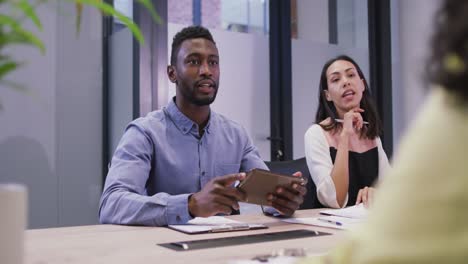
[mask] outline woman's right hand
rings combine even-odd
[[[371,205],[373,201],[374,197],[375,188],[366,186],[366,187],[359,190],[356,201],[356,205],[360,203],[363,203],[366,208],[369,208]]]
[[[361,113],[365,111],[364,110],[360,108],[355,108],[351,110],[344,114],[343,121],[343,126],[342,135],[346,135],[348,136],[356,133],[356,131],[360,131],[362,129],[364,122],[363,124],[363,119]]]

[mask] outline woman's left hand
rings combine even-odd
[[[374,196],[375,188],[371,187],[366,187],[364,188],[359,190],[356,201],[356,205],[362,202],[366,208],[370,208],[368,207],[372,204]]]

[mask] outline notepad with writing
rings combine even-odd
[[[264,229],[268,227],[262,224],[250,224],[234,220],[219,216],[212,216],[210,217],[197,217],[191,220],[185,225],[169,225],[168,227],[175,230],[185,233],[190,234],[213,233],[218,232],[222,232],[237,231],[259,229]]]
[[[361,202],[360,204],[340,209],[332,209],[320,211],[320,214],[329,215],[331,215],[343,217],[357,219],[366,219],[368,214],[368,209],[364,207],[364,206]]]

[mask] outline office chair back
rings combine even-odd
[[[299,159],[288,161],[279,161],[265,162],[268,167],[269,167],[270,171],[283,174],[292,174],[297,171],[301,171],[303,176],[308,179],[307,188],[307,193],[302,204],[299,209],[308,209],[319,208],[323,207],[318,201],[316,197],[316,187],[311,177],[306,161],[305,157]]]

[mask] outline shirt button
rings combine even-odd
[[[204,171],[201,173],[203,177],[205,175],[205,171]]]

